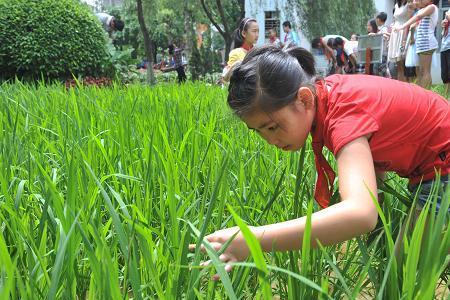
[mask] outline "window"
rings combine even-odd
[[[280,37],[280,31],[279,33],[280,28],[279,11],[265,11],[265,39],[269,39],[269,30],[273,28],[274,30],[275,28],[278,37]]]

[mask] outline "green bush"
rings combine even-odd
[[[97,18],[87,7],[76,0],[0,0],[0,79],[7,79],[15,77],[30,79],[42,78],[47,79],[65,79],[74,76],[97,76],[104,75],[105,69],[108,63],[108,54],[106,46],[106,36]]]

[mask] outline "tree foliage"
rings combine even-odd
[[[95,16],[86,6],[75,0],[16,0],[14,1],[0,1],[0,76],[7,79],[16,76],[24,78],[64,79],[72,77],[72,74],[78,76],[94,76],[103,75],[109,60],[106,44],[106,38],[100,23]]]
[[[213,1],[209,0],[200,0],[201,5],[205,14],[216,29],[223,38],[225,43],[225,59],[227,59],[230,51],[233,40],[233,34],[234,30],[238,27],[240,21],[245,15],[245,0],[217,0]]]
[[[337,1],[323,0],[288,0],[291,6],[297,7],[297,11],[301,13],[301,25],[306,35],[310,39],[328,34],[339,34],[348,37],[353,33],[365,34],[367,21],[374,16],[376,11],[373,0],[341,0]],[[294,11],[290,10],[291,14]]]

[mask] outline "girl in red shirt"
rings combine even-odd
[[[448,102],[439,95],[415,85],[380,77],[361,75],[333,75],[323,79],[315,79],[314,60],[311,54],[302,48],[279,49],[269,45],[250,51],[243,61],[232,69],[229,88],[228,104],[248,127],[261,135],[268,143],[286,151],[295,151],[303,147],[308,136],[312,134],[312,143],[318,175],[314,197],[323,209],[312,214],[311,241],[314,246],[317,239],[325,246],[350,239],[373,230],[377,223],[378,212],[370,194],[377,196],[377,176],[381,176],[386,171],[394,171],[403,177],[409,178],[411,187],[434,179],[437,169],[444,179],[450,172],[450,107]],[[306,216],[296,219],[274,224],[251,228],[265,251],[280,251],[300,249],[306,222]],[[245,259],[250,252],[242,235],[238,233],[220,258],[223,262],[233,262]],[[335,178],[334,173],[322,155],[322,146],[327,147],[336,157],[341,202],[328,207],[333,182]],[[218,250],[238,231],[237,227],[218,231],[205,238]],[[419,202],[427,199],[426,195],[421,195]],[[230,270],[231,266],[227,264],[226,269]]]

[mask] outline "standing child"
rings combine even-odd
[[[446,89],[445,90],[447,99],[449,99],[450,77],[450,37],[449,33],[450,15],[450,8],[446,13],[443,21],[442,22],[442,26],[443,30],[441,46],[441,77],[443,81],[446,85]],[[448,1],[450,5],[450,0],[448,0]]]
[[[387,19],[387,14],[384,12],[379,12],[375,20],[378,27],[378,32],[383,35],[384,45],[383,53],[382,54],[382,63],[378,65],[378,74],[381,76],[389,78],[391,77],[387,65],[388,45],[390,33],[389,32],[388,26],[385,24]]]
[[[282,23],[283,27],[283,31],[285,32],[284,43],[283,41],[283,46],[299,46],[300,42],[297,33],[293,30],[292,29],[291,23],[290,21],[286,21]]]
[[[405,61],[405,76],[408,82],[414,82],[418,72],[417,70],[419,66],[419,57],[416,52],[416,47],[417,31],[418,21],[410,26],[408,35],[407,40],[407,44],[408,46]],[[421,0],[414,0],[412,4],[413,8],[416,9],[418,4]],[[417,13],[417,9],[413,15],[414,17]]]
[[[430,88],[432,80],[431,75],[431,71],[432,55],[438,47],[438,43],[435,36],[435,32],[438,20],[438,8],[439,0],[422,0],[418,2],[419,10],[416,15],[411,18],[404,24],[393,29],[396,31],[403,30],[416,22],[420,21],[417,29],[416,52],[419,56],[419,69],[418,84],[425,88]]]
[[[239,24],[239,28],[235,30],[234,35],[234,49],[229,53],[229,57],[227,65],[223,71],[223,77],[226,82],[229,69],[238,61],[242,61],[248,52],[248,51],[252,49],[257,41],[259,36],[259,28],[258,24],[256,20],[252,18],[243,18]]]
[[[377,194],[377,176],[383,177],[383,172],[392,171],[410,180],[410,188],[415,191],[419,182],[427,186],[435,179],[436,171],[440,172],[442,185],[448,184],[448,175],[450,171],[450,104],[441,96],[417,86],[385,78],[363,75],[334,75],[321,79],[315,77],[314,60],[312,55],[302,48],[279,49],[269,45],[254,50],[248,54],[242,63],[233,68],[229,87],[228,104],[241,120],[270,144],[285,151],[297,151],[304,145],[311,133],[317,173],[315,198],[323,209],[311,215],[311,244],[316,247],[319,240],[322,245],[333,244],[353,238],[373,230],[377,222],[378,213],[373,199]],[[306,216],[293,220],[251,228],[265,252],[301,249],[306,224]],[[249,249],[242,234],[235,227],[218,231],[206,237],[215,249],[220,249],[226,242],[230,243],[219,259],[227,264],[246,259],[249,254]],[[327,147],[336,157],[341,202],[329,206],[335,175],[322,153],[323,146]],[[419,210],[426,202],[428,196],[424,188],[418,194]],[[226,270],[230,270],[231,266],[227,265]]]
[[[406,44],[406,39],[408,34],[408,30],[409,26],[405,26],[403,30],[392,30],[390,37],[388,49],[388,61],[392,63],[396,64],[396,69],[397,79],[401,81],[406,81],[404,74],[404,67]],[[407,0],[395,0],[394,16],[393,14],[394,21],[392,25],[394,27],[400,28],[411,16],[413,12],[412,7],[409,5]]]
[[[175,44],[170,44],[168,47],[168,51],[170,58],[170,60],[173,65],[173,67],[176,71],[178,75],[178,83],[182,83],[186,81],[187,77],[186,75],[182,58],[182,53],[183,49],[182,48],[178,48]]]
[[[277,37],[277,33],[275,28],[271,28],[269,31],[269,40],[270,44],[271,44],[277,47],[281,47],[281,42],[279,38]]]

